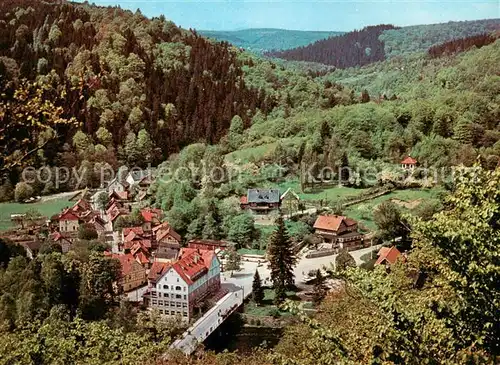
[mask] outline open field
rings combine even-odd
[[[350,206],[344,210],[344,214],[352,218],[357,220],[371,230],[375,230],[376,226],[373,220],[373,211],[382,202],[393,199],[400,201],[398,205],[405,211],[410,211],[403,206],[402,202],[407,204],[405,205],[415,208],[421,203],[427,200],[437,199],[442,190],[436,188],[434,189],[418,189],[398,190],[374,199]]]
[[[323,187],[307,188],[304,193],[301,192],[300,185],[298,179],[294,179],[274,184],[270,184],[269,187],[276,188],[280,189],[281,193],[285,192],[288,188],[292,188],[299,196],[302,200],[306,201],[311,200],[327,200],[331,201],[337,199],[341,199],[350,196],[356,196],[364,192],[369,189],[353,188],[335,185],[327,187]]]
[[[22,214],[32,209],[39,211],[42,215],[48,218],[55,214],[59,213],[63,208],[71,206],[73,203],[69,201],[66,196],[66,198],[53,199],[30,204],[12,203],[14,202],[4,203],[0,203],[0,231],[3,231],[13,227],[10,219],[11,214]]]

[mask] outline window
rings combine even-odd
[[[177,302],[176,305],[177,308],[181,308],[181,303],[179,302]]]
[[[159,312],[161,314],[165,313],[164,312],[164,311],[160,309]]]
[[[157,300],[152,300],[152,304],[155,305],[157,305]]]
[[[175,289],[176,290],[180,291],[181,290],[183,289],[179,286],[176,286]]]
[[[169,294],[168,293],[164,293],[164,297],[168,298],[169,296]]]
[[[187,312],[183,312],[183,316],[186,317],[188,316]]]
[[[170,311],[171,316],[172,315],[175,315],[175,311]]]
[[[164,301],[160,300],[158,301],[158,305],[163,306],[163,302]]]
[[[187,303],[182,303],[182,307],[185,308],[187,308]]]
[[[186,300],[187,299],[185,294],[184,296],[183,294],[183,299]]]
[[[176,296],[176,299],[181,299],[182,298],[181,294],[176,294],[175,298]]]
[[[175,302],[170,302],[170,306],[173,307],[175,307]]]
[[[181,281],[179,279],[179,278],[177,278],[177,282]]]
[[[163,289],[169,289],[168,285],[163,285]]]
[[[186,291],[186,287],[183,287],[183,291]]]

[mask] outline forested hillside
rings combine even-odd
[[[384,44],[378,39],[384,30],[394,29],[393,25],[380,25],[378,26],[370,26],[358,31],[349,32],[341,36],[329,38],[325,40],[320,40],[306,46],[280,52],[269,52],[265,55],[296,61],[305,61],[321,63],[335,66],[339,68],[344,68],[356,66],[361,66],[385,59]]]
[[[491,32],[500,28],[500,19],[486,19],[482,20],[470,21],[451,22],[436,24],[421,25],[404,27],[397,29],[384,31],[380,37],[380,41],[384,42],[386,56],[389,58],[397,56],[402,56],[417,52],[425,52],[432,46],[452,40]]]
[[[365,65],[397,56],[407,56],[417,52],[426,52],[430,47],[456,39],[490,33],[500,28],[500,19],[487,19],[475,21],[451,22],[440,24],[412,26],[399,28],[390,26],[384,26],[368,27],[362,30],[348,33],[342,36],[319,41],[304,47],[278,52],[269,52],[267,55],[288,60],[316,62],[335,66],[339,68],[345,68]]]
[[[281,29],[265,28],[254,28],[234,31],[220,31],[202,30],[198,31],[201,35],[221,41],[226,41],[234,45],[248,50],[254,52],[260,53],[275,50],[284,50],[304,46],[318,40],[343,34],[343,32],[329,31],[302,31]]]
[[[92,187],[99,184],[93,171],[103,166],[114,168],[121,164],[145,166],[149,163],[157,164],[186,145],[195,142],[215,143],[226,133],[233,118],[238,115],[246,128],[254,115],[268,116],[277,106],[281,110],[301,105],[328,107],[335,105],[331,89],[327,91],[312,79],[267,61],[259,60],[232,47],[227,43],[212,42],[194,32],[181,29],[163,17],[148,19],[138,12],[134,14],[116,7],[102,7],[56,1],[8,0],[0,3],[0,89],[5,96],[1,101],[1,172],[9,172],[12,185],[18,181],[19,168],[27,164],[86,168],[85,184]],[[54,192],[53,182],[47,186],[37,186],[35,194]],[[71,181],[58,189],[73,189],[78,187]],[[334,92],[343,92],[340,87]]]

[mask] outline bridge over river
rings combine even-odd
[[[171,346],[172,349],[178,349],[188,355],[194,352],[199,344],[206,340],[209,335],[215,331],[222,322],[242,305],[245,298],[244,295],[244,288],[237,286],[234,284],[222,284],[223,290],[227,290],[229,292],[223,297],[208,311],[190,327],[183,333],[181,338],[175,341]]]
[[[180,350],[187,355],[192,354],[196,349],[198,345],[207,339],[210,334],[214,332],[225,319],[239,308],[252,291],[252,285],[254,273],[258,269],[260,275],[264,285],[270,285],[269,281],[270,273],[267,264],[260,265],[256,262],[242,261],[242,271],[236,272],[232,275],[226,272],[222,274],[222,289],[228,293],[214,304],[215,305],[209,310],[188,329],[183,333],[181,338],[175,341],[170,348]],[[295,276],[297,282],[301,281],[305,274],[312,270],[316,270],[329,265],[335,261],[336,254],[331,256],[310,259],[302,257],[298,263],[294,270]],[[362,263],[361,256],[379,248],[379,246],[374,246],[355,251],[350,252],[358,265]]]

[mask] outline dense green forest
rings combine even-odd
[[[226,41],[236,46],[253,52],[260,53],[275,50],[284,50],[303,46],[316,41],[322,39],[343,34],[343,32],[331,31],[302,31],[281,29],[265,28],[254,28],[234,31],[222,31],[200,30],[198,32],[205,37],[212,38],[219,41]]]
[[[227,44],[208,40],[192,30],[181,29],[163,17],[148,19],[138,12],[57,1],[4,0],[0,5],[0,199],[12,199],[22,168],[29,164],[36,166],[87,168],[83,186],[99,186],[98,168],[106,166],[157,164],[181,175],[162,174],[150,189],[152,205],[163,209],[169,224],[186,238],[228,239],[243,247],[266,248],[270,235],[256,227],[252,216],[240,210],[238,197],[248,189],[276,182],[276,165],[281,175],[302,180],[302,166],[350,167],[354,173],[336,177],[351,188],[407,188],[398,161],[410,153],[424,166],[448,168],[462,164],[454,182],[443,182],[446,193],[438,207],[416,216],[397,216],[396,229],[404,229],[409,250],[406,263],[398,262],[388,272],[382,265],[371,272],[359,267],[330,273],[344,283],[344,290],[326,297],[312,320],[288,302],[282,309],[295,313],[299,321],[286,329],[284,337],[274,349],[259,348],[251,354],[202,352],[188,358],[167,352],[173,337],[182,329],[152,313],[146,314],[120,302],[114,283],[118,275],[117,262],[105,257],[101,243],[78,240],[67,255],[48,241],[32,261],[17,246],[0,239],[0,364],[194,364],[303,365],[360,364],[498,364],[500,338],[498,280],[500,149],[500,41],[473,35],[484,34],[496,20],[448,24],[454,30],[447,35],[442,25],[416,28],[419,39],[404,38],[406,28],[383,31],[379,38],[368,37],[385,56],[366,66],[332,70],[304,63],[273,62]],[[303,241],[311,232],[314,215],[285,222],[291,241]],[[51,181],[32,185],[33,195],[77,188],[75,180],[58,187]],[[414,170],[415,187],[431,187],[436,183],[425,179],[423,168]],[[376,168],[376,181],[368,182],[362,170]],[[213,167],[221,174],[216,181],[208,173]],[[380,41],[388,32],[396,41]],[[434,44],[436,55],[425,52]]]
[[[343,68],[360,66],[398,56],[406,56],[419,52],[426,52],[430,47],[456,39],[490,33],[500,28],[500,19],[487,19],[478,21],[458,22],[451,22],[440,24],[403,27],[384,26],[368,27],[361,30],[347,33],[341,36],[317,41],[311,44],[291,49],[266,53],[267,56],[282,58],[287,60],[316,62]]]
[[[290,104],[289,94],[300,85],[307,85],[314,93],[295,93],[293,103],[330,107],[334,105],[331,93],[309,77],[289,71],[270,62],[258,60],[225,43],[211,42],[194,32],[181,29],[162,17],[149,20],[138,12],[134,13],[115,7],[108,8],[62,2],[42,2],[31,0],[10,0],[0,3],[0,86],[2,93],[2,154],[0,158],[3,173],[7,172],[12,185],[18,181],[19,168],[27,164],[86,168],[85,185],[98,186],[94,171],[102,167],[116,168],[120,164],[145,166],[150,163],[157,164],[189,143],[200,141],[215,143],[226,133],[234,116],[241,118],[245,127],[249,126],[254,115],[269,115],[278,105]],[[55,190],[51,181],[48,186],[37,186],[35,193],[48,193]],[[62,189],[76,189],[75,181],[69,181]],[[18,128],[30,121],[29,128]]]

